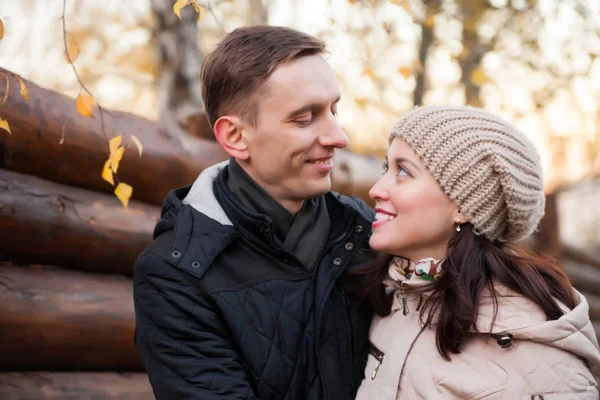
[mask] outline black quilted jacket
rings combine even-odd
[[[364,304],[359,304],[346,294],[344,271],[365,261],[368,256],[367,244],[373,212],[363,203],[355,199],[330,193],[326,195],[332,226],[329,240],[317,266],[308,271],[291,255],[272,247],[272,228],[266,220],[238,212],[229,199],[218,196],[218,203],[212,191],[212,178],[201,177],[191,189],[190,204],[182,204],[191,187],[175,190],[169,194],[163,206],[161,221],[156,226],[153,243],[140,255],[135,265],[134,294],[136,318],[136,346],[141,356],[157,399],[271,399],[275,400],[316,399],[353,399],[362,379],[366,360],[371,310]]]

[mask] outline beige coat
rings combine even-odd
[[[541,400],[598,399],[597,379],[600,372],[600,353],[597,340],[589,318],[587,301],[578,293],[581,302],[557,321],[547,321],[542,311],[528,299],[501,288],[495,289],[503,296],[498,298],[498,313],[492,332],[496,334],[510,333],[513,337],[511,347],[502,348],[489,333],[475,333],[464,343],[460,354],[452,355],[450,362],[444,360],[437,351],[434,328],[422,329],[417,308],[421,295],[415,293],[415,287],[428,283],[421,280],[410,280],[405,283],[409,315],[403,315],[400,290],[396,290],[391,315],[384,318],[376,317],[371,327],[370,338],[373,350],[366,367],[365,376],[357,396],[358,400],[411,399],[464,399]],[[491,296],[487,295],[482,298],[477,326],[481,332],[490,332],[493,304]],[[378,362],[375,355],[383,358]]]

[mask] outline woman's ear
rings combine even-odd
[[[244,129],[246,128],[242,121],[237,116],[222,116],[214,123],[214,131],[216,139],[229,155],[239,160],[245,160],[249,157],[248,148],[248,144],[244,136]]]

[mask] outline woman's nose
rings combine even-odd
[[[370,198],[376,201],[386,200],[387,198],[387,190],[385,190],[385,176],[384,176],[380,178],[370,190],[369,193]]]

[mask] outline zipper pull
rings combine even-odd
[[[384,357],[385,354],[374,346],[372,343],[369,353],[374,356],[377,361],[373,372],[371,376],[371,380],[374,380],[383,361]]]
[[[379,368],[381,364],[381,361],[377,360],[377,362],[375,368],[371,377],[371,380],[373,380],[375,379],[378,372]]]
[[[401,295],[402,305],[403,311],[403,315],[405,316],[409,314],[409,311],[407,303],[407,296],[405,288],[406,285],[405,282],[402,282],[401,285],[401,291],[400,289]]]

